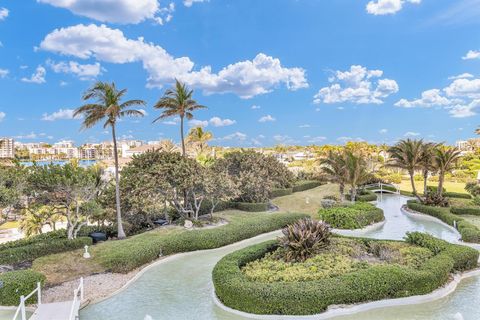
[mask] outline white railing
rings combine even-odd
[[[365,185],[362,187],[368,189],[374,187],[380,188],[379,190],[383,193],[384,188],[383,188],[384,186],[388,187],[392,187],[395,188],[397,194],[401,192],[400,191],[398,187],[396,185],[392,184],[376,183],[371,184]],[[386,190],[389,191],[391,190]]]
[[[20,298],[20,303],[16,311],[12,320],[16,320],[19,314],[21,315],[21,320],[27,320],[26,311],[26,301],[30,298],[36,293],[37,293],[37,304],[40,305],[41,303],[41,283],[37,281],[37,287],[31,293],[26,296],[22,295]]]
[[[78,311],[77,307],[77,303],[81,303],[84,299],[84,281],[82,276],[80,280],[79,286],[74,290],[74,295],[71,308],[70,313],[68,320],[75,320],[76,314]]]

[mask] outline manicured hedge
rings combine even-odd
[[[293,188],[287,188],[285,189],[273,189],[271,192],[270,198],[274,198],[289,195],[293,193]]]
[[[467,193],[449,192],[444,192],[443,195],[450,198],[470,199],[472,198],[471,195],[467,194]]]
[[[377,199],[377,195],[373,192],[367,189],[365,189],[360,191],[359,191],[356,196],[355,201],[364,202],[369,202],[376,201]],[[350,194],[346,194],[345,197],[347,200],[351,201],[351,196]]]
[[[255,203],[239,202],[235,202],[234,204],[235,208],[242,211],[251,212],[264,212],[268,210],[269,203]]]
[[[478,253],[475,249],[446,243],[446,248],[428,260],[418,269],[397,265],[376,265],[369,268],[335,277],[312,281],[296,282],[285,282],[265,283],[249,281],[240,269],[247,263],[261,258],[267,253],[275,249],[277,245],[277,241],[269,241],[237,251],[226,256],[219,261],[213,271],[213,281],[217,297],[227,306],[234,309],[256,314],[295,315],[309,315],[323,312],[331,305],[351,304],[385,299],[427,294],[446,283],[452,271],[468,269],[476,265]],[[460,263],[455,263],[454,259],[461,259]],[[432,237],[431,241],[442,241]],[[364,239],[362,241],[377,241]]]
[[[461,216],[451,213],[448,208],[442,208],[424,205],[419,203],[415,200],[409,200],[407,203],[407,207],[412,210],[432,216],[437,218],[450,225],[450,226],[454,226],[454,220],[457,224],[457,229],[461,235],[462,241],[469,242],[480,243],[480,230],[474,225],[463,219]]]
[[[93,255],[101,265],[114,272],[125,273],[148,263],[158,258],[159,254],[168,255],[183,252],[217,248],[265,233],[280,229],[304,217],[308,216],[307,214],[285,213],[274,213],[270,214],[260,214],[244,215],[244,217],[237,217],[227,225],[211,229],[184,231],[173,231],[168,234],[159,234],[154,231],[141,234],[121,241],[107,242],[95,247]]]
[[[340,206],[336,206],[329,208],[319,209],[319,215],[320,219],[326,222],[335,228],[346,229],[360,229],[370,225],[384,220],[384,214],[382,209],[378,208],[371,204],[367,203],[356,203],[352,205]]]
[[[450,208],[451,213],[459,215],[480,215],[480,207],[470,206],[472,207],[456,207],[454,206]]]
[[[27,261],[32,261],[37,258],[45,255],[62,252],[83,248],[86,245],[91,245],[93,240],[89,237],[82,237],[71,240],[65,238],[61,238],[39,241],[21,246],[11,247],[0,251],[0,264],[12,265]]]
[[[40,273],[30,270],[20,270],[18,271],[13,271],[0,274],[0,281],[3,282],[3,287],[0,288],[0,306],[12,306],[19,305],[21,295],[27,295],[35,289],[38,281],[43,284],[45,280],[45,276]],[[27,301],[27,304],[32,304],[37,302],[37,296],[36,294]]]
[[[300,181],[296,183],[293,187],[293,192],[299,192],[304,191],[318,187],[324,184],[323,182],[317,181],[311,180],[313,181]]]
[[[62,229],[62,230],[53,231],[30,237],[8,242],[1,244],[0,245],[0,251],[10,248],[20,247],[48,240],[55,239],[60,239],[65,238],[67,237],[66,232],[66,231]]]

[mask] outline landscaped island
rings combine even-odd
[[[365,227],[384,220],[384,215],[383,210],[369,203],[358,202],[353,204],[347,204],[335,205],[329,208],[324,208],[319,210],[319,218],[335,228],[342,229],[361,229]]]
[[[213,270],[213,280],[217,297],[227,307],[254,314],[297,315],[308,315],[322,313],[331,305],[349,304],[426,294],[440,287],[446,283],[453,272],[468,270],[476,267],[479,254],[476,250],[464,246],[454,245],[425,234],[415,232],[407,235],[405,242],[331,236],[327,226],[320,222],[303,220],[285,229],[283,238],[258,244],[232,253],[220,260]]]

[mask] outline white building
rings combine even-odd
[[[15,148],[14,144],[15,144],[13,139],[5,137],[6,138],[0,138],[0,158],[14,158],[15,156]]]

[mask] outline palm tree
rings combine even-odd
[[[126,237],[123,229],[120,202],[119,179],[119,173],[118,154],[116,136],[116,124],[119,119],[127,116],[144,117],[144,111],[129,108],[133,106],[142,106],[146,103],[142,100],[129,100],[121,103],[122,98],[126,94],[127,89],[118,90],[114,83],[108,83],[99,81],[84,93],[83,98],[84,101],[95,99],[95,102],[86,104],[76,109],[74,113],[74,117],[82,115],[84,117],[82,125],[82,130],[90,128],[94,126],[101,121],[105,121],[103,125],[104,129],[110,127],[112,132],[113,150],[115,165],[116,212],[117,216],[118,239],[122,239]]]
[[[400,140],[396,145],[392,146],[389,150],[390,157],[388,161],[386,166],[399,168],[407,171],[409,175],[413,193],[420,201],[422,200],[418,194],[415,186],[414,179],[415,170],[419,169],[422,152],[423,140],[415,140],[408,139],[404,140]]]
[[[346,177],[345,158],[341,152],[330,150],[326,158],[319,159],[322,166],[322,171],[329,176],[332,181],[339,184],[340,200],[344,202],[345,192]]]
[[[424,191],[423,192],[426,197],[427,191],[428,177],[430,173],[435,171],[434,159],[435,155],[435,151],[438,146],[438,144],[433,143],[429,142],[422,145],[421,154],[419,162],[419,168],[421,169],[424,182],[424,186],[423,187]]]
[[[368,163],[361,154],[358,155],[351,151],[346,150],[344,154],[346,181],[350,186],[351,190],[351,201],[354,202],[356,198],[358,186],[363,184],[367,181],[370,176],[370,174],[367,169]]]
[[[443,186],[444,182],[445,174],[450,172],[455,169],[457,162],[461,156],[461,152],[456,148],[447,147],[443,146],[436,149],[434,159],[434,164],[438,172],[439,176],[438,188],[437,192],[439,197],[443,197]]]
[[[153,107],[157,109],[163,109],[161,115],[153,121],[153,122],[170,117],[174,117],[178,116],[180,119],[180,127],[182,150],[182,154],[185,158],[186,154],[184,136],[184,119],[191,120],[193,117],[193,111],[207,107],[198,104],[192,97],[193,95],[193,90],[189,90],[186,85],[177,80],[176,81],[175,88],[167,90],[164,95]]]
[[[206,144],[213,138],[213,134],[210,132],[206,131],[201,127],[195,127],[190,130],[188,135],[187,138],[187,142],[190,143],[195,146],[198,147],[199,154],[203,154],[208,145]]]

